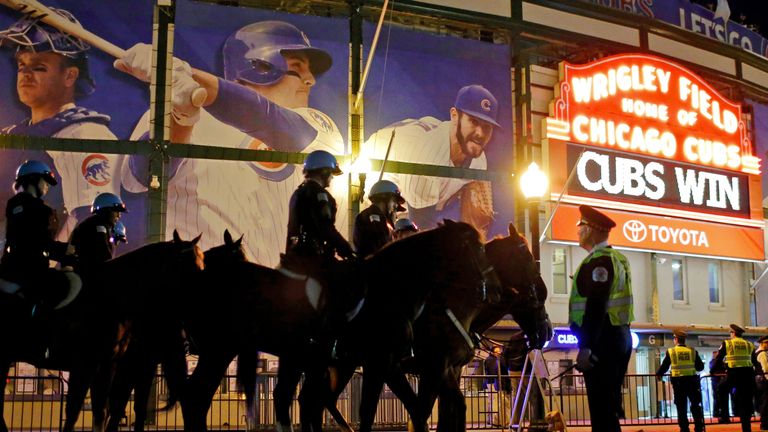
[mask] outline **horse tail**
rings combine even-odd
[[[165,358],[162,362],[162,366],[168,389],[168,397],[164,406],[158,408],[158,411],[165,412],[173,408],[177,403],[181,401],[184,394],[184,388],[187,377],[187,364],[185,354],[183,347],[178,347]]]

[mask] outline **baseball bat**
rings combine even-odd
[[[38,18],[43,22],[73,36],[78,38],[103,51],[111,56],[119,59],[125,56],[126,51],[97,35],[70,21],[36,0],[0,0],[0,4],[19,11],[34,18]],[[198,88],[192,93],[191,100],[193,106],[198,107],[202,106],[207,97],[207,91],[203,88]]]

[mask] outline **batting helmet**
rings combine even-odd
[[[224,69],[224,78],[233,81],[244,81],[251,84],[262,85],[269,85],[278,81],[289,72],[286,60],[284,56],[291,53],[300,53],[307,56],[310,70],[315,77],[320,76],[332,66],[332,59],[326,51],[312,47],[306,34],[291,24],[280,21],[264,21],[251,24],[241,28],[227,39],[223,47]]]
[[[127,209],[120,197],[112,193],[100,193],[94,200],[91,207],[91,212],[95,213],[101,210],[113,210],[119,212],[127,212]]]
[[[398,186],[394,182],[387,180],[380,180],[373,184],[368,195],[369,199],[373,202],[378,196],[387,195],[393,195],[396,199],[398,206],[397,210],[402,211],[407,210],[402,205],[405,201]]]
[[[112,234],[113,242],[116,243],[122,242],[127,244],[127,231],[125,225],[119,220],[112,229]]]
[[[340,175],[342,172],[335,157],[329,152],[322,150],[316,150],[312,152],[304,159],[303,172],[306,173],[310,171],[322,169],[330,169],[333,175]]]
[[[454,105],[456,109],[472,116],[478,118],[491,124],[496,127],[501,127],[497,121],[499,108],[497,100],[492,93],[482,86],[476,84],[463,87],[458,91]]]
[[[395,231],[413,231],[415,232],[419,230],[414,222],[407,218],[399,218],[395,223]]]
[[[57,185],[58,183],[52,171],[48,165],[42,162],[34,160],[29,160],[22,163],[16,170],[16,178],[15,180],[17,184],[26,178],[30,178],[33,176],[37,176],[44,179],[48,183],[53,186]]]
[[[94,82],[89,73],[88,60],[86,52],[90,49],[90,45],[80,39],[63,32],[41,21],[42,16],[33,17],[32,15],[26,15],[5,30],[0,32],[0,46],[15,47],[19,51],[28,50],[34,52],[53,52],[61,55],[71,60],[72,64],[78,68],[80,72],[76,85],[76,94],[81,95],[88,95],[94,92],[95,86]],[[82,27],[77,19],[69,12],[63,9],[49,8],[74,24]]]

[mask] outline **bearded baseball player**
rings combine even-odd
[[[17,89],[19,100],[30,109],[30,117],[1,130],[3,134],[64,138],[117,140],[109,128],[110,117],[76,105],[76,99],[94,92],[95,86],[89,72],[87,51],[91,48],[88,44],[42,22],[37,18],[26,16],[0,33],[0,46],[14,49],[17,66]],[[124,156],[112,154],[48,151],[61,178],[64,209],[67,216],[58,234],[58,240],[66,241],[75,224],[88,216],[91,202],[101,193],[107,192],[119,195],[121,188],[120,172]],[[52,9],[73,23],[80,25],[76,18],[69,12],[61,9]]]
[[[475,84],[463,87],[458,91],[454,105],[450,110],[450,121],[441,121],[433,117],[405,120],[389,126],[374,133],[363,145],[362,154],[378,159],[384,159],[393,129],[396,129],[388,160],[484,170],[488,168],[484,149],[491,140],[495,128],[499,128],[497,99],[483,86]],[[491,184],[487,181],[475,181],[466,179],[396,174],[388,174],[384,176],[399,185],[408,205],[409,217],[420,227],[434,227],[451,208],[458,207],[461,220],[472,224],[485,236],[493,218],[493,208]]]
[[[291,24],[279,21],[263,21],[244,26],[233,33],[223,46],[224,78],[194,68],[175,58],[172,93],[174,124],[172,128],[172,142],[255,149],[310,153],[315,150],[325,150],[334,154],[344,154],[344,143],[336,124],[328,115],[309,107],[309,94],[317,79],[332,66],[332,59],[326,51],[311,46],[307,35]],[[304,181],[300,167],[291,164],[262,162],[237,162],[187,159],[174,167],[169,185],[167,228],[169,233],[177,229],[182,236],[194,236],[203,232],[202,249],[218,244],[224,229],[245,234],[244,246],[250,258],[263,265],[276,266],[287,235],[288,205],[291,194]],[[148,80],[152,46],[140,44],[129,49],[127,55],[116,63],[115,67],[140,79]],[[191,105],[191,92],[200,87],[206,88],[208,96],[202,109]],[[343,233],[347,224],[347,211],[341,211],[336,223]],[[148,129],[147,116],[133,135],[138,137]],[[341,208],[346,207],[346,193],[337,196]]]

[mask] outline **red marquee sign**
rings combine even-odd
[[[563,62],[560,67],[561,81],[550,109],[550,117],[545,120],[546,138],[602,147],[751,174],[760,175],[759,159],[754,157],[741,115],[741,107],[723,97],[707,83],[687,69],[662,58],[640,54],[621,54],[584,65],[575,65]]]

